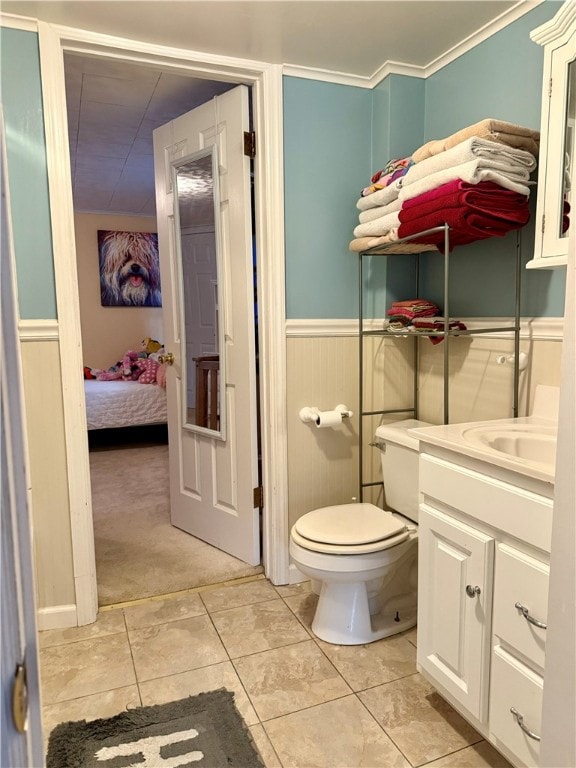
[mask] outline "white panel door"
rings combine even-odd
[[[249,130],[248,88],[240,86],[153,131],[158,230],[162,286],[165,348],[176,358],[167,375],[171,518],[172,524],[252,565],[260,564],[259,509],[254,506],[254,489],[258,484],[255,344],[250,179],[250,161],[243,153],[244,131]],[[224,323],[225,348],[219,352],[224,356],[227,421],[224,441],[182,428],[182,366],[187,352],[182,347],[180,295],[185,302],[189,298],[176,282],[178,273],[171,162],[214,144],[218,146],[220,207],[226,305],[220,306],[218,322]]]
[[[1,533],[0,624],[1,647],[0,766],[14,768],[43,765],[43,752],[36,624],[36,613],[30,511],[30,481],[27,474],[28,454],[26,444],[20,349],[18,339],[16,286],[8,186],[3,113],[0,104],[1,208],[0,234],[1,238],[0,279],[1,293],[0,310],[0,477],[1,481],[0,522]],[[22,716],[18,726],[13,714],[14,710]],[[20,706],[13,707],[15,701],[20,702]]]
[[[487,690],[488,670],[490,643],[492,581],[494,549],[494,540],[481,532],[426,505],[421,505],[419,519],[419,566],[418,663],[427,676],[449,692],[478,720],[485,722],[487,717]]]

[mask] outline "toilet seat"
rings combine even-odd
[[[352,503],[321,508],[312,511],[299,518],[292,529],[292,539],[303,548],[320,553],[346,555],[365,554],[388,549],[407,540],[411,533],[403,520],[369,503]]]

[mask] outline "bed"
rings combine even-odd
[[[92,430],[160,424],[167,422],[167,408],[166,391],[164,387],[154,384],[144,384],[134,381],[113,380],[109,381],[85,380],[86,409],[88,430]]]

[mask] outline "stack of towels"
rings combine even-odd
[[[398,240],[447,223],[451,227],[449,247],[495,236],[502,236],[509,231],[524,226],[529,220],[528,200],[531,186],[530,175],[535,169],[539,134],[533,130],[500,121],[484,120],[441,141],[429,142],[414,152],[411,158],[392,161],[372,178],[372,185],[364,189],[356,205],[361,214],[349,250],[359,251]],[[443,231],[414,239],[410,242],[441,245],[445,239]]]
[[[401,331],[427,332],[431,330],[445,331],[444,319],[439,319],[440,311],[436,305],[427,299],[416,298],[403,301],[394,301],[387,311],[388,320],[386,327],[390,332]],[[461,321],[450,321],[448,325],[450,330],[466,330],[466,326]],[[430,335],[430,341],[434,344],[438,344],[444,339],[443,335],[438,336]]]

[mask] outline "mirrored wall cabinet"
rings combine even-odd
[[[539,169],[538,175],[535,244],[534,258],[526,264],[528,268],[546,268],[567,264],[569,235],[576,225],[576,195],[574,188],[576,181],[575,147],[576,119],[576,2],[567,0],[552,19],[531,32],[531,39],[544,47],[543,91]]]

